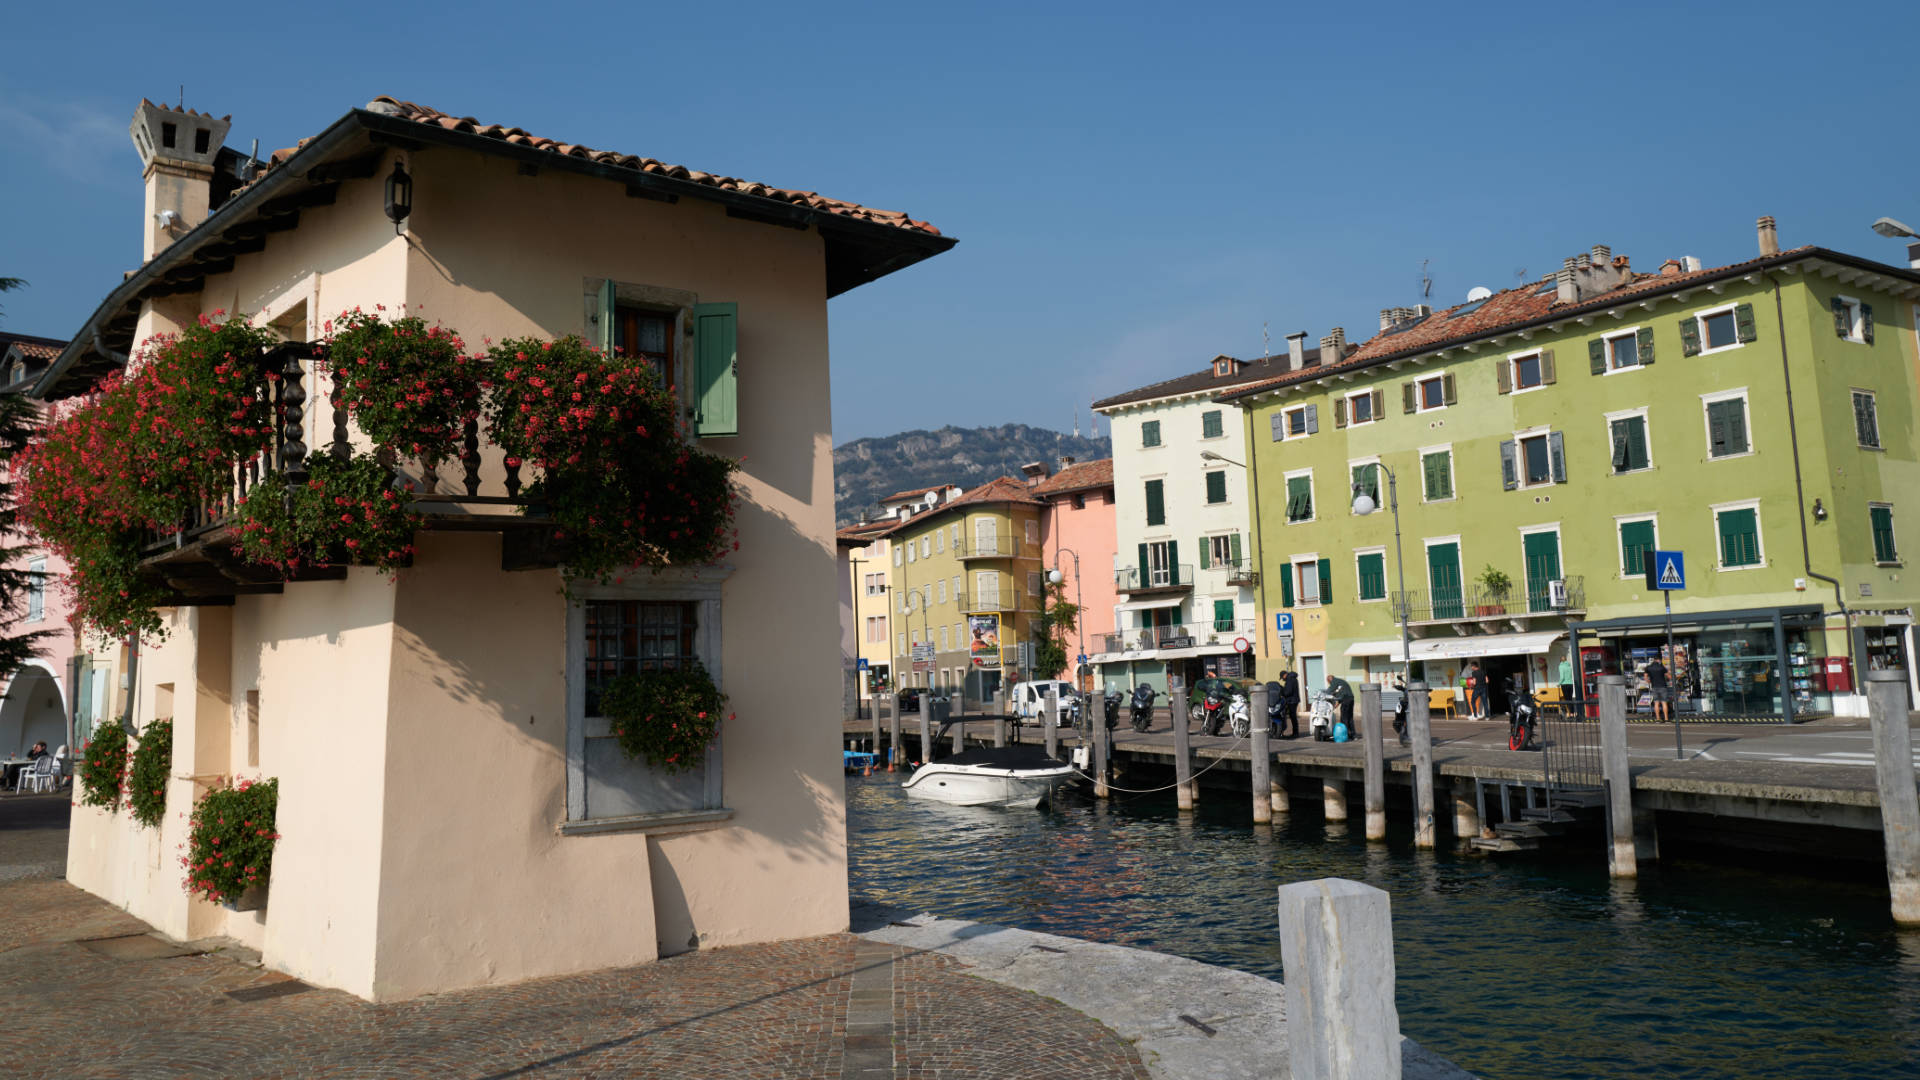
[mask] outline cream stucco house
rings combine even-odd
[[[225,934],[260,948],[267,966],[376,1000],[650,960],[672,952],[833,932],[848,922],[839,725],[842,667],[830,632],[845,575],[836,571],[828,378],[828,298],[950,248],[954,241],[904,215],[542,138],[381,97],[263,164],[225,148],[226,119],[141,103],[132,131],[146,171],[145,265],[113,288],[35,389],[58,400],[125,362],[139,341],[219,310],[249,314],[291,341],[314,341],[341,310],[404,305],[459,331],[476,350],[483,338],[574,335],[656,357],[682,392],[691,436],[740,460],[737,550],[720,565],[682,567],[569,590],[556,554],[528,538],[500,453],[483,443],[470,471],[450,462],[423,483],[428,518],[411,565],[391,575],[363,567],[274,581],[223,558],[219,520],[207,521],[150,564],[175,592],[165,643],[143,650],[133,685],[135,726],[173,718],[174,768],[163,827],[143,830],[122,814],[75,807],[68,879],[180,938]],[[734,712],[701,773],[668,777],[624,756],[583,703],[594,674],[690,651],[714,673]],[[187,896],[176,857],[194,795],[222,777],[278,777],[280,834],[265,908],[233,912]],[[314,374],[301,424],[307,446],[325,447],[331,427],[324,380]],[[410,204],[397,222],[388,215],[390,179],[410,183]]]

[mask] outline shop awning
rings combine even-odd
[[[1566,637],[1564,631],[1555,630],[1551,632],[1510,634],[1418,640],[1413,642],[1413,660],[1438,660],[1505,655],[1537,655],[1549,652],[1554,643]]]
[[[1355,642],[1345,650],[1345,655],[1352,657],[1385,657],[1396,663],[1402,662],[1402,642],[1397,639]]]
[[[1127,602],[1117,605],[1116,611],[1123,613],[1154,609],[1177,607],[1184,602],[1185,596],[1174,596],[1147,600]]]

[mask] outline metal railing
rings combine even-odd
[[[1020,554],[1020,541],[1016,536],[996,534],[992,536],[979,536],[963,537],[953,545],[955,557],[962,559],[999,558],[1015,558]]]
[[[1408,621],[1414,623],[1453,621],[1507,616],[1552,615],[1585,612],[1584,579],[1580,575],[1560,579],[1564,584],[1564,596],[1557,596],[1550,583],[1544,581],[1523,590],[1510,588],[1496,592],[1476,583],[1451,590],[1407,590],[1390,594],[1395,607],[1406,604]],[[1564,599],[1564,605],[1554,602]]]
[[[1258,584],[1260,575],[1250,559],[1237,562],[1215,563],[1212,568],[1222,571],[1226,584],[1233,586],[1254,586]]]
[[[1258,628],[1258,619],[1235,619],[1130,629],[1102,635],[1103,651],[1111,653],[1231,644],[1236,637],[1246,637],[1253,640]]]
[[[1600,725],[1597,719],[1586,719],[1584,702],[1575,701],[1542,707],[1539,711],[1539,740],[1542,746],[1544,779],[1549,793],[1578,794],[1601,791],[1604,785]]]
[[[1194,569],[1192,564],[1173,564],[1155,568],[1128,567],[1115,570],[1115,585],[1117,589],[1134,592],[1158,589],[1190,588],[1194,582]]]

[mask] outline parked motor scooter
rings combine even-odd
[[[1267,720],[1275,736],[1279,735],[1286,726],[1287,719],[1281,701],[1281,684],[1276,681],[1270,681],[1266,684],[1267,698]]]
[[[1515,751],[1540,749],[1536,742],[1536,730],[1538,718],[1538,706],[1530,689],[1517,677],[1509,688],[1509,749]]]
[[[1332,696],[1324,691],[1315,692],[1310,709],[1310,732],[1313,739],[1319,741],[1330,741],[1333,737],[1333,729],[1339,714],[1338,702]]]
[[[1404,680],[1396,680],[1399,692],[1393,715],[1392,726],[1398,737],[1399,744],[1403,747],[1408,746],[1410,742],[1408,731],[1408,711],[1409,707],[1408,696]]]
[[[1110,731],[1116,728],[1119,720],[1123,696],[1118,690],[1110,690],[1104,696],[1104,720],[1106,729]]]
[[[1134,731],[1143,733],[1147,731],[1150,725],[1154,701],[1157,691],[1151,685],[1143,683],[1135,688],[1131,701],[1132,714],[1130,723]]]
[[[1235,694],[1230,697],[1227,708],[1230,730],[1236,739],[1246,739],[1252,734],[1252,724],[1250,702],[1247,696],[1242,694]]]

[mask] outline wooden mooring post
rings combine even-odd
[[[887,769],[891,772],[896,770],[896,762],[903,765],[901,745],[902,727],[902,718],[896,703],[889,711],[890,715],[889,731],[890,739],[887,750]],[[924,717],[931,708],[931,697],[923,695],[920,706],[920,714]]]
[[[1058,739],[1059,701],[1057,689],[1049,691],[1043,717],[1045,754],[1050,760],[1058,757]]]
[[[1631,797],[1632,785],[1626,736],[1626,700],[1625,677],[1621,675],[1602,675],[1597,678],[1603,776],[1606,789],[1609,827],[1609,875],[1615,878],[1637,878],[1637,865]]]
[[[875,697],[871,712],[870,721],[870,742],[868,749],[876,754],[880,752],[882,725],[881,709],[883,701],[889,701],[887,697]],[[898,706],[896,701],[892,701],[893,709],[897,712]]]
[[[1173,735],[1177,809],[1192,810],[1195,804],[1188,726],[1186,686],[1181,680],[1171,680],[1169,700]]]
[[[926,705],[919,712],[919,752],[922,763],[930,762],[933,758],[932,721],[932,705]]]
[[[1425,681],[1414,681],[1406,685],[1408,735],[1411,743],[1415,800],[1414,839],[1416,848],[1432,848],[1436,846],[1435,803],[1429,697]]]
[[[1899,926],[1920,926],[1920,794],[1916,793],[1905,669],[1867,671],[1865,680],[1874,742],[1875,762],[1893,920]]]
[[[1256,823],[1271,822],[1273,811],[1270,776],[1272,762],[1269,742],[1270,726],[1267,716],[1268,692],[1263,684],[1255,686],[1250,695],[1250,706],[1252,722],[1250,756],[1250,787],[1252,803],[1252,820]]]
[[[1088,719],[1088,729],[1091,734],[1092,748],[1091,754],[1094,779],[1094,795],[1096,799],[1106,799],[1110,796],[1109,773],[1109,749],[1111,733],[1106,729],[1103,716]]]
[[[1363,683],[1360,688],[1360,719],[1364,744],[1364,784],[1365,834],[1368,841],[1385,840],[1386,822],[1384,780],[1384,738],[1381,708],[1381,688],[1379,683]]]

